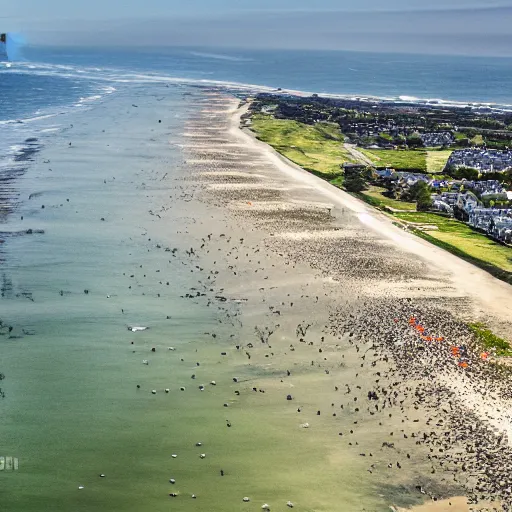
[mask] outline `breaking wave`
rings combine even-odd
[[[0,74],[5,72],[30,74],[42,76],[56,76],[76,80],[88,80],[98,84],[97,93],[87,97],[80,97],[75,105],[80,106],[100,100],[106,95],[114,93],[117,89],[114,84],[131,84],[160,83],[178,85],[190,85],[223,88],[230,90],[257,92],[276,92],[304,96],[315,94],[319,94],[324,97],[365,101],[375,101],[405,103],[409,103],[421,105],[439,105],[466,108],[483,108],[508,111],[512,111],[512,104],[504,104],[489,102],[476,102],[437,98],[425,98],[409,95],[388,96],[343,94],[283,88],[278,89],[274,86],[265,84],[259,84],[203,78],[192,78],[184,76],[173,76],[167,73],[134,71],[105,67],[83,67],[68,65],[17,62],[7,70],[0,70]],[[248,61],[252,59],[219,54],[213,54],[201,52],[190,52],[194,56],[224,60]]]

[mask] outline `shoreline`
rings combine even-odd
[[[477,316],[487,316],[489,312],[501,321],[506,321],[512,317],[512,286],[494,277],[487,272],[411,233],[408,233],[394,225],[387,216],[379,212],[361,200],[332,185],[321,178],[305,170],[279,153],[267,144],[256,139],[254,134],[249,128],[240,128],[240,119],[247,109],[240,109],[233,113],[231,131],[234,136],[238,131],[244,135],[249,144],[262,150],[278,168],[292,178],[303,184],[314,187],[332,202],[342,208],[346,208],[355,213],[361,221],[370,229],[384,236],[410,253],[425,260],[439,268],[442,273],[449,271],[454,285],[464,294],[472,297],[480,306],[477,311]]]
[[[480,312],[490,309],[499,321],[505,322],[509,319],[511,290],[508,285],[494,278],[485,272],[426,242],[392,225],[388,218],[372,209],[365,204],[299,167],[280,155],[267,145],[255,139],[252,133],[246,129],[240,130],[240,117],[243,113],[243,109],[234,108],[230,113],[230,134],[260,153],[291,181],[305,189],[310,187],[338,208],[345,209],[356,216],[358,220],[371,230],[386,237],[390,242],[411,255],[419,256],[431,266],[443,269],[443,275],[449,275],[448,279],[457,291],[456,295],[464,295],[471,301],[473,311],[471,315],[475,314],[475,309]],[[458,395],[469,409],[483,420],[488,421],[497,428],[508,434],[508,439],[512,439],[512,430],[510,421],[506,419],[502,423],[502,418],[510,417],[510,408],[507,407],[508,413],[496,416],[490,407],[477,405],[479,393],[466,378],[458,391]],[[450,500],[419,506],[418,510],[444,510],[444,506],[450,506],[449,510],[468,510],[465,498],[455,498],[458,509],[448,504]],[[444,382],[457,392],[457,385],[452,376]],[[479,286],[487,286],[491,288],[486,294],[481,294],[474,288]],[[474,397],[468,400],[463,397],[468,396]]]
[[[47,179],[50,172],[44,162],[31,175],[34,180],[24,182],[24,197],[33,192],[45,192],[25,204],[25,221],[37,219],[47,230],[34,251],[20,239],[11,249],[13,292],[6,301],[3,321],[12,323],[14,336],[2,343],[2,359],[7,369],[4,420],[0,429],[6,438],[5,456],[20,456],[19,470],[15,475],[0,471],[1,478],[9,479],[3,501],[9,509],[81,509],[137,511],[149,507],[166,511],[172,503],[184,511],[258,510],[268,502],[272,510],[287,510],[289,500],[297,511],[336,510],[389,512],[390,506],[438,512],[447,497],[467,495],[467,500],[484,506],[485,498],[506,498],[512,452],[491,421],[503,421],[511,401],[488,366],[473,353],[470,334],[457,319],[474,309],[447,276],[360,221],[372,215],[357,212],[360,204],[333,202],[315,182],[305,182],[294,168],[284,173],[280,163],[236,127],[236,100],[224,94],[196,91],[186,98],[170,93],[165,104],[156,99],[160,94],[139,95],[134,110],[131,96],[114,100],[108,113],[90,113],[75,123],[72,133],[40,157],[51,160],[53,188]],[[470,355],[476,356],[466,374],[450,355],[448,343],[425,343],[415,327],[422,326],[451,343],[468,344]],[[467,511],[466,498],[455,499],[448,510]],[[17,291],[34,291],[32,303]],[[149,329],[134,333],[127,326],[149,326]],[[41,483],[34,503],[34,479]],[[96,419],[84,433],[82,424]],[[52,276],[52,254],[58,264]]]

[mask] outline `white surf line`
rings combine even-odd
[[[494,314],[506,322],[512,318],[512,287],[475,266],[424,240],[393,225],[391,220],[359,200],[298,166],[281,155],[268,145],[258,140],[246,130],[240,130],[240,116],[247,112],[248,106],[238,109],[238,101],[230,110],[231,120],[230,134],[242,141],[250,148],[257,148],[278,171],[294,180],[315,188],[336,206],[347,209],[354,213],[360,221],[381,236],[390,240],[396,244],[397,248],[414,255],[428,262],[443,272],[449,272],[453,284],[463,295],[470,296],[479,307],[479,314],[485,315]]]

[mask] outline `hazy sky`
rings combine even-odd
[[[512,55],[512,0],[254,0],[0,0],[0,30],[21,32],[33,44],[113,45],[118,44],[134,44],[134,33],[140,46],[156,45],[216,46],[254,48],[330,49],[397,51],[432,53],[458,53],[480,55]]]

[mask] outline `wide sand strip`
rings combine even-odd
[[[360,221],[383,237],[387,238],[400,249],[418,256],[443,273],[449,272],[451,282],[461,294],[469,296],[474,303],[477,315],[486,318],[493,316],[503,321],[509,321],[512,317],[512,287],[471,264],[393,225],[389,219],[361,201],[303,169],[278,153],[268,145],[256,139],[251,131],[247,129],[240,130],[240,117],[247,112],[248,106],[231,110],[231,121],[230,132],[235,138],[245,141],[248,146],[262,152],[277,169],[291,180],[314,188],[338,208],[345,208],[356,213]]]
[[[280,332],[288,333],[294,320],[319,322],[343,335],[343,343],[329,348],[339,351],[355,332],[369,344],[355,368],[368,364],[367,352],[380,343],[393,355],[394,363],[384,371],[370,371],[364,380],[385,374],[397,380],[383,394],[398,386],[402,391],[394,391],[393,405],[400,407],[405,422],[418,422],[419,431],[411,433],[402,429],[404,439],[421,437],[425,443],[433,435],[434,445],[443,447],[433,459],[441,459],[441,468],[453,475],[457,486],[451,487],[448,479],[441,476],[429,477],[445,488],[441,496],[456,496],[462,485],[472,496],[484,472],[478,459],[487,448],[477,447],[478,457],[469,464],[461,453],[475,453],[474,443],[483,438],[492,460],[487,475],[493,475],[500,464],[494,455],[507,452],[502,443],[511,439],[509,394],[488,373],[488,365],[476,363],[466,377],[447,353],[449,346],[425,346],[412,328],[393,329],[393,311],[397,310],[394,321],[400,326],[411,314],[423,316],[422,322],[438,329],[438,335],[463,344],[470,338],[458,322],[485,317],[509,333],[512,296],[510,287],[460,259],[394,226],[387,218],[358,200],[296,166],[256,139],[250,132],[240,130],[240,117],[247,109],[238,109],[238,102],[226,100],[226,109],[204,122],[210,132],[215,124],[220,132],[213,143],[188,147],[194,162],[205,154],[218,154],[218,161],[238,143],[240,164],[237,169],[230,167],[241,178],[236,187],[229,187],[230,176],[222,166],[212,165],[211,177],[216,186],[204,183],[203,188],[214,204],[235,219],[255,248],[264,245],[281,257],[291,272],[273,271],[268,264],[252,270],[263,274],[253,275],[238,259],[238,249],[232,248],[228,254],[237,254],[231,267],[237,279],[223,281],[226,292],[249,299],[243,310],[252,322],[264,315],[264,310],[252,306],[259,296],[264,304],[273,304],[267,314],[280,322]],[[436,498],[417,510],[469,510],[465,497],[444,501]],[[372,436],[385,435],[386,428],[359,421],[364,437],[356,445],[372,446]],[[279,357],[303,366],[306,361],[293,355],[272,353],[269,370]],[[314,300],[307,310],[290,310],[300,295]],[[508,478],[502,474],[490,479],[507,494]],[[470,499],[480,501],[499,496],[481,486],[482,495]],[[415,454],[417,477],[421,483],[428,477]],[[233,141],[226,144],[216,144],[227,132]],[[371,363],[371,368],[388,361],[387,355]],[[264,197],[260,191],[271,186],[274,194]],[[204,170],[198,167],[197,182],[204,181]],[[395,445],[398,440],[392,437],[381,446]],[[358,380],[357,372],[350,379],[349,390]],[[202,123],[195,118],[194,130],[201,131]],[[327,321],[324,307],[333,311]],[[431,432],[434,420],[439,433]],[[286,307],[287,296],[295,300]],[[306,383],[297,381],[297,391]],[[367,471],[374,474],[373,463]],[[437,465],[429,473],[436,474]],[[330,458],[339,460],[334,452]],[[334,366],[325,372],[335,372]]]

